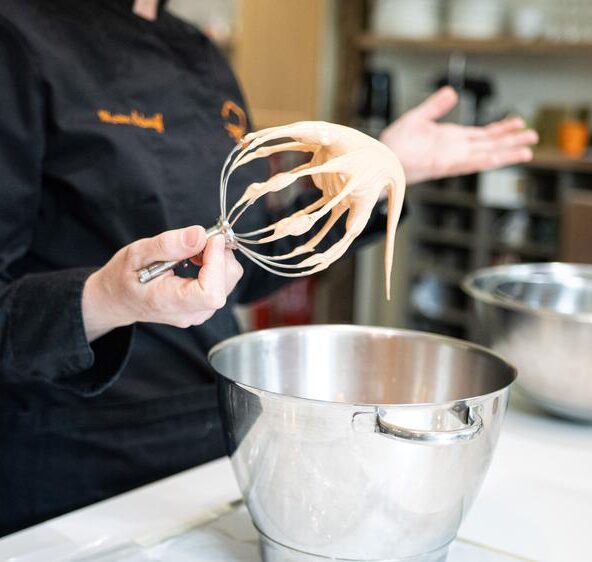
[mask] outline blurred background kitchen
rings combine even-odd
[[[592,150],[590,144],[592,93],[592,2],[586,0],[284,0],[170,0],[170,10],[206,30],[225,51],[238,74],[252,110],[255,129],[301,120],[324,119],[355,126],[373,134],[447,82],[460,92],[460,103],[448,119],[464,124],[485,124],[509,114],[519,114],[540,132],[541,140],[531,164],[411,186],[407,195],[408,214],[397,232],[393,301],[386,303],[384,296],[382,241],[342,260],[321,276],[296,282],[268,300],[239,312],[246,328],[322,322],[344,322],[413,328],[469,338],[475,333],[468,300],[459,287],[460,280],[473,269],[494,264],[555,261],[592,263]]]

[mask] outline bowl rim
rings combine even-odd
[[[462,290],[476,301],[485,303],[509,310],[527,313],[537,317],[589,324],[592,324],[592,312],[576,313],[561,312],[547,308],[536,308],[521,301],[516,300],[509,296],[503,297],[486,290],[477,287],[477,282],[485,278],[511,273],[517,274],[515,278],[507,278],[506,281],[526,280],[525,275],[535,273],[557,273],[572,277],[575,272],[585,273],[592,281],[592,265],[561,262],[539,262],[535,263],[527,263],[503,265],[481,268],[465,276],[461,283]]]
[[[476,400],[484,401],[496,395],[509,392],[511,386],[515,383],[518,376],[518,369],[503,356],[484,346],[458,338],[423,331],[400,328],[347,324],[311,324],[268,328],[239,334],[223,340],[212,347],[208,353],[207,358],[211,368],[220,376],[234,384],[256,392],[279,397],[340,406],[369,407],[367,408],[382,407],[410,408],[439,406],[445,407]],[[264,337],[271,333],[297,332],[303,330],[309,331],[321,331],[329,329],[345,332],[360,332],[393,336],[402,336],[406,337],[419,336],[427,340],[438,340],[460,348],[468,349],[490,357],[500,362],[508,371],[509,382],[497,389],[488,393],[475,395],[453,400],[448,400],[440,402],[405,403],[371,402],[339,402],[328,400],[308,398],[300,396],[262,389],[233,379],[229,376],[217,370],[212,364],[211,360],[214,355],[224,348],[242,341],[258,337]]]

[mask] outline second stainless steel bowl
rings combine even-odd
[[[559,415],[580,420],[592,421],[592,266],[560,263],[543,263],[500,266],[480,270],[464,279],[463,288],[475,301],[478,324],[478,339],[516,365],[519,374],[518,383],[535,401],[548,410]]]

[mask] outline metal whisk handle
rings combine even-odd
[[[143,284],[148,282],[152,280],[161,275],[167,271],[186,261],[187,260],[179,260],[181,261],[176,261],[156,262],[138,271],[138,278],[139,282]]]
[[[155,262],[143,268],[137,272],[139,282],[144,284],[152,280],[173,268],[183,264],[188,263],[188,260],[179,260],[177,261]],[[229,223],[225,220],[219,219],[215,225],[206,230],[206,235],[208,239],[216,235],[221,234],[225,236],[227,248],[234,248],[234,233]]]

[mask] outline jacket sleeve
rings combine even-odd
[[[95,395],[115,380],[124,364],[130,347],[132,329],[115,330],[91,345],[86,340],[80,301],[84,284],[92,269],[86,268],[21,275],[13,275],[14,267],[27,253],[33,240],[36,217],[40,211],[45,125],[44,81],[33,54],[20,33],[10,22],[0,18],[0,376],[4,381],[18,383],[33,378],[48,384],[58,385],[83,395]]]

